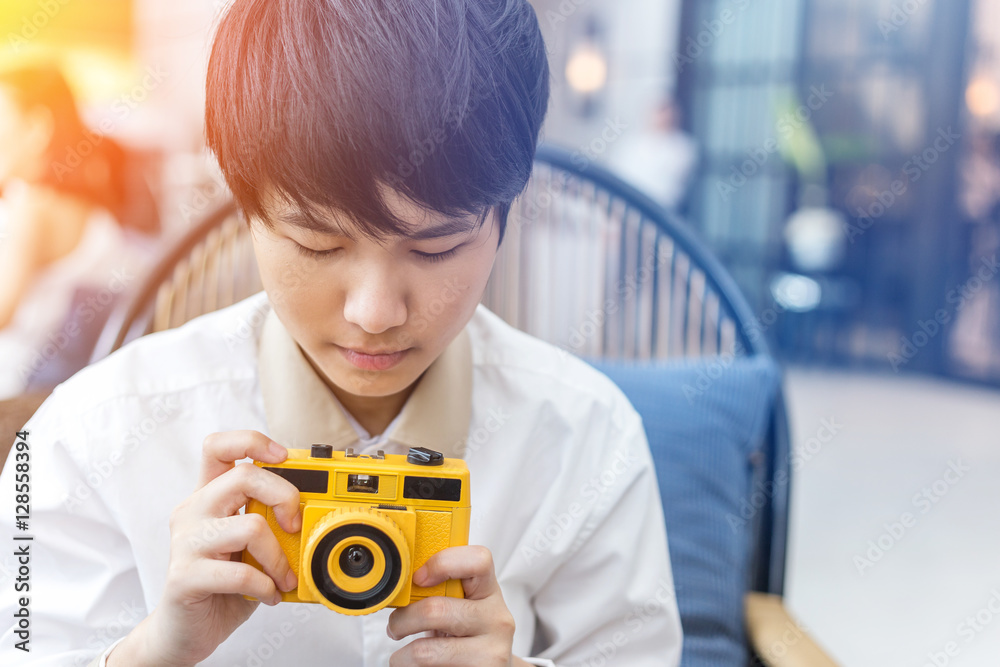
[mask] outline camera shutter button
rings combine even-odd
[[[442,453],[437,451],[422,447],[411,447],[407,456],[407,462],[412,464],[426,466],[439,466],[444,464],[444,457]]]
[[[310,457],[313,458],[332,458],[333,449],[332,445],[320,444],[314,444],[311,446]]]

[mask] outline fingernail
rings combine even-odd
[[[302,520],[301,513],[296,513],[291,520],[292,534],[300,531],[302,527]]]
[[[414,573],[413,577],[413,581],[416,585],[421,586],[426,582],[427,575],[427,571],[425,567],[421,567]]]
[[[279,459],[284,458],[286,451],[282,446],[272,441],[268,446],[268,452],[274,457]]]
[[[294,571],[289,570],[285,581],[286,591],[290,591],[296,588],[298,583],[298,578]]]
[[[271,602],[271,606],[275,606],[282,601],[282,597],[280,592],[276,592]]]

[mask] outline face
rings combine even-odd
[[[497,252],[499,230],[492,214],[475,230],[476,216],[455,220],[428,212],[390,190],[387,201],[395,214],[415,228],[411,236],[373,240],[352,229],[347,218],[334,210],[321,216],[326,230],[311,230],[291,222],[299,217],[292,206],[270,197],[264,207],[273,230],[256,220],[252,221],[251,233],[263,284],[281,321],[315,367],[334,388],[355,396],[373,397],[392,396],[409,388],[467,324],[482,296]]]

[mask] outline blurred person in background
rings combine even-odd
[[[89,130],[82,121],[68,83],[58,68],[50,64],[35,64],[0,70],[0,271],[0,400],[19,394],[47,367],[68,367],[61,374],[67,376],[85,364],[90,351],[79,349],[95,338],[112,305],[132,284],[147,251],[125,230],[126,226],[145,236],[159,232],[159,218],[147,187],[136,188],[126,168],[126,152],[110,138]]]
[[[997,268],[997,256],[1000,251],[1000,131],[993,128],[981,128],[973,134],[968,154],[960,168],[961,204],[968,221],[962,241],[964,261],[957,282],[960,286],[947,294],[948,303],[956,307],[956,316],[949,343],[952,355],[967,367],[986,372],[999,367],[1000,359],[996,353],[996,341],[1000,336],[1000,287],[995,279]]]
[[[698,149],[695,140],[680,128],[680,109],[671,98],[663,98],[651,111],[648,127],[639,132],[626,132],[610,157],[610,166],[619,176],[669,210],[679,210],[683,204],[698,157]]]

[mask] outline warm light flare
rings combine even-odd
[[[566,66],[566,77],[569,84],[577,92],[586,94],[596,92],[604,86],[607,80],[608,67],[604,55],[592,44],[586,43],[574,50]]]
[[[18,0],[0,0],[0,67],[14,67],[42,60],[59,63],[81,105],[102,104],[133,83],[137,66],[133,57],[133,0],[103,0],[99,2]]]
[[[973,80],[969,85],[966,91],[966,102],[969,110],[974,116],[983,117],[993,115],[1000,109],[1000,89],[995,81],[981,76]]]

